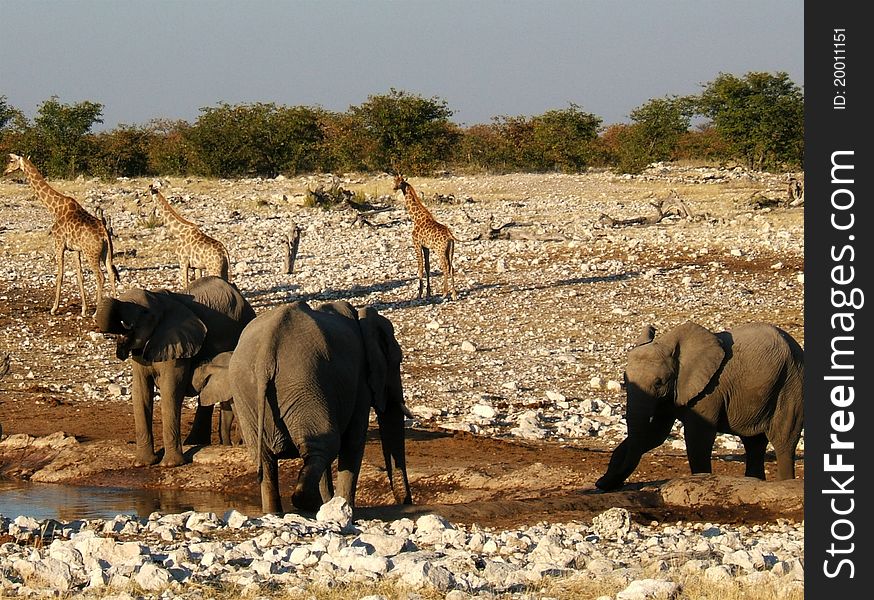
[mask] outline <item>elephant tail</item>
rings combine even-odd
[[[257,430],[255,444],[255,450],[257,454],[258,460],[257,478],[259,482],[263,481],[264,469],[264,457],[266,452],[264,436],[265,432],[265,422],[268,405],[267,389],[275,371],[275,362],[267,373],[261,373],[259,378],[256,380],[255,393],[255,397],[259,399],[257,411]]]

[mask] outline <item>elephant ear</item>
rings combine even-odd
[[[656,330],[654,326],[650,325],[645,325],[642,330],[639,336],[634,344],[635,347],[646,344],[652,342],[655,336]]]
[[[233,400],[228,377],[228,366],[233,352],[222,352],[210,360],[204,361],[197,365],[193,371],[191,385],[199,395],[199,401],[201,405],[208,406]]]
[[[362,332],[368,368],[368,382],[372,395],[372,404],[381,414],[386,408],[386,387],[390,369],[399,368],[402,357],[401,349],[395,337],[392,323],[371,307],[366,307],[358,310],[358,319]]]
[[[705,389],[721,366],[726,355],[716,335],[697,324],[690,321],[670,331],[661,338],[661,342],[675,345],[672,354],[677,362],[676,401],[677,406],[685,406]]]
[[[207,327],[190,309],[167,293],[152,293],[148,292],[150,316],[159,319],[143,351],[143,358],[150,362],[160,362],[194,357],[200,350],[207,335]]]

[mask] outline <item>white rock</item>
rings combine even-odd
[[[622,387],[621,382],[614,380],[608,380],[606,384],[606,389],[609,391],[616,392],[621,391]]]
[[[668,600],[676,597],[679,592],[679,586],[675,582],[652,579],[644,579],[632,582],[628,587],[621,591],[616,596],[616,600],[649,600],[653,599]]]
[[[345,529],[351,524],[353,512],[346,499],[340,496],[335,496],[329,501],[323,504],[318,511],[316,517],[316,522],[327,523],[337,523],[341,529]]]
[[[224,514],[223,520],[230,529],[240,529],[249,523],[249,518],[235,509],[231,509]]]
[[[483,404],[475,404],[471,409],[472,413],[477,416],[486,419],[493,419],[497,414],[494,408],[490,406]]]
[[[594,517],[592,521],[592,530],[600,537],[604,539],[615,539],[622,540],[633,530],[634,525],[631,519],[629,511],[623,508],[614,507]]]
[[[477,351],[477,347],[471,342],[464,340],[461,345],[461,350],[465,352],[471,353],[475,353]]]
[[[562,394],[557,392],[548,390],[545,394],[550,401],[557,403],[561,403],[566,401],[566,397]]]
[[[143,590],[150,591],[159,591],[169,586],[172,579],[169,571],[151,562],[144,563],[133,579]]]

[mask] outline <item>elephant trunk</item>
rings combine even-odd
[[[654,444],[653,425],[653,414],[652,403],[635,401],[629,398],[626,419],[628,434],[626,438],[613,452],[607,470],[603,476],[596,481],[596,487],[605,491],[620,488],[637,467],[643,454],[650,449],[660,444],[662,440]]]
[[[404,418],[410,414],[403,402],[403,394],[399,374],[395,381],[390,381],[386,387],[387,398],[384,412],[377,411],[377,417],[384,459],[391,489],[396,502],[400,504],[412,504],[412,500],[405,460],[405,439]]]

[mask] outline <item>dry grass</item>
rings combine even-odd
[[[306,587],[277,585],[240,587],[232,585],[211,586],[205,585],[187,585],[175,591],[185,596],[211,598],[215,600],[230,600],[242,597],[255,597],[273,600],[358,600],[367,596],[381,596],[389,600],[441,600],[449,593],[429,587],[415,588],[391,578],[373,582],[344,584],[331,587],[315,584]],[[679,583],[679,593],[671,600],[774,600],[804,600],[803,585],[799,582],[792,584],[784,580],[746,585],[737,580],[722,582],[709,581],[699,574],[683,575],[662,578]],[[542,582],[513,592],[491,592],[497,598],[523,597],[529,600],[544,598],[559,600],[595,600],[602,597],[613,598],[629,585],[618,579],[592,579],[583,573],[565,578],[545,578]],[[114,588],[93,594],[88,592],[87,597],[103,599],[116,598],[121,590]],[[144,592],[133,585],[126,592],[140,596]],[[0,599],[5,597],[0,590]]]

